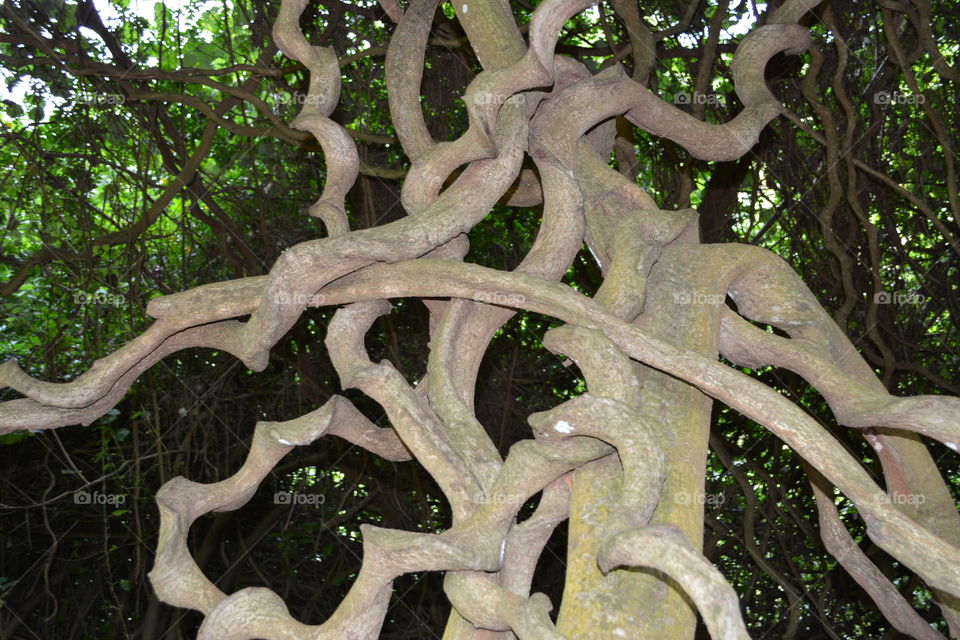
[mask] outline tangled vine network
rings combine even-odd
[[[811,34],[797,22],[820,0],[789,0],[768,14],[738,45],[730,68],[742,111],[725,125],[710,124],[664,101],[644,86],[639,62],[630,76],[618,63],[593,74],[582,63],[556,53],[557,34],[572,17],[596,4],[595,0],[545,0],[536,7],[524,37],[507,4],[496,0],[457,0],[456,14],[484,68],[464,93],[470,127],[457,140],[436,143],[426,125],[420,95],[424,56],[438,0],[380,1],[396,26],[385,60],[391,119],[411,166],[401,190],[405,218],[379,226],[351,231],[344,202],[362,167],[351,132],[331,119],[340,95],[340,66],[332,47],[311,46],[298,25],[307,0],[284,0],[272,34],[283,53],[310,70],[310,90],[291,128],[314,135],[324,150],[327,168],[325,189],[308,213],[323,222],[327,236],[289,247],[266,275],[210,284],[152,300],[146,310],[155,321],[145,332],[69,383],[32,379],[12,360],[0,366],[0,384],[26,396],[0,404],[0,433],[91,423],[114,407],[142,372],[173,352],[197,346],[231,353],[255,372],[266,368],[269,353],[308,308],[338,305],[325,344],[344,388],[357,388],[383,406],[392,426],[377,427],[343,395],[290,422],[258,422],[246,462],[233,476],[211,485],[173,477],[156,495],[162,521],[151,583],[161,601],[203,613],[199,639],[357,639],[378,637],[397,577],[410,572],[444,571],[444,594],[454,606],[444,638],[554,639],[634,636],[654,611],[670,612],[671,624],[690,628],[698,611],[713,638],[748,638],[736,592],[702,554],[703,504],[664,499],[677,493],[702,494],[713,398],[768,429],[803,458],[816,494],[823,542],[898,630],[918,638],[940,638],[857,545],[834,509],[834,486],[855,504],[872,541],[927,582],[953,635],[960,635],[960,516],[941,477],[916,433],[960,450],[960,399],[944,396],[893,397],[796,273],[773,253],[750,245],[701,243],[696,210],[660,210],[651,195],[607,163],[615,146],[617,115],[654,135],[671,140],[702,161],[730,161],[745,155],[771,120],[787,113],[763,79],[767,63],[776,55],[805,55]],[[330,433],[393,461],[416,459],[436,481],[452,508],[453,525],[439,535],[363,525],[363,564],[347,596],[329,619],[316,627],[296,621],[279,595],[264,587],[224,593],[198,567],[186,543],[191,524],[205,513],[240,509],[285,454]],[[489,342],[518,308],[544,314],[563,323],[545,334],[545,347],[570,359],[584,374],[587,392],[528,418],[533,437],[515,443],[504,460],[472,408],[478,371]],[[391,311],[390,298],[421,298],[432,316],[426,376],[413,386],[389,361],[371,362],[363,340],[377,318]],[[468,232],[498,204],[544,207],[535,244],[514,271],[502,271],[465,262]],[[740,369],[777,366],[799,374],[824,396],[839,423],[861,431],[884,466],[886,487],[882,489],[843,446],[800,407]],[[568,518],[570,554],[563,599],[555,621],[549,597],[530,591],[537,560],[555,527]],[[585,242],[603,272],[603,283],[591,298],[560,282]],[[614,2],[637,52],[648,46],[628,4]],[[736,304],[676,306],[677,291],[694,291]],[[926,495],[924,511],[911,515],[889,500],[894,493]],[[541,493],[534,515],[518,523],[520,507]]]

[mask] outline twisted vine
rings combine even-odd
[[[668,104],[615,64],[596,74],[554,51],[559,31],[570,18],[596,3],[592,0],[544,0],[533,13],[526,43],[502,4],[491,0],[461,4],[456,10],[485,69],[464,92],[470,128],[453,142],[434,142],[425,126],[418,89],[435,0],[414,0],[406,11],[389,2],[388,15],[399,24],[386,57],[392,115],[400,142],[413,162],[401,197],[408,217],[375,228],[350,231],[344,201],[361,168],[351,133],[330,118],[339,96],[339,66],[333,49],[311,46],[297,24],[307,0],[284,0],[273,33],[279,49],[311,71],[310,92],[291,128],[312,133],[324,150],[328,171],[324,191],[308,212],[323,221],[327,235],[289,248],[266,276],[217,283],[151,301],[147,311],[156,321],[147,331],[69,383],[30,379],[12,360],[0,366],[0,383],[26,396],[0,405],[0,433],[91,422],[106,413],[144,370],[173,352],[199,346],[230,352],[255,371],[265,368],[270,350],[309,307],[340,305],[325,343],[344,388],[358,388],[385,408],[391,428],[376,427],[340,395],[295,421],[258,423],[245,464],[229,479],[205,486],[177,476],[156,494],[162,522],[151,583],[162,601],[204,613],[200,639],[360,639],[378,636],[397,576],[416,571],[445,571],[444,590],[453,607],[447,638],[589,638],[587,609],[603,610],[613,637],[626,637],[640,606],[678,606],[678,624],[690,627],[696,607],[714,638],[747,638],[735,592],[702,554],[702,506],[669,504],[676,491],[700,492],[711,398],[722,401],[776,434],[810,464],[819,502],[828,481],[854,502],[875,542],[933,586],[952,630],[960,629],[960,518],[938,473],[918,476],[912,443],[881,429],[924,435],[957,450],[960,445],[960,399],[938,396],[892,397],[796,274],[772,254],[749,246],[700,244],[694,210],[662,211],[637,184],[607,166],[619,116],[708,160],[732,160],[744,155],[783,108],[764,83],[764,67],[777,53],[800,54],[810,46],[809,33],[796,22],[818,2],[789,0],[743,40],[733,57],[733,82],[744,109],[727,124],[711,125]],[[186,542],[191,524],[206,512],[240,509],[284,454],[331,433],[391,460],[416,459],[436,480],[454,511],[453,525],[440,535],[363,526],[364,562],[346,598],[330,618],[318,626],[299,623],[276,593],[261,587],[225,594],[197,567]],[[529,418],[533,437],[515,443],[503,459],[472,409],[477,372],[488,342],[517,308],[542,313],[565,323],[547,334],[544,346],[573,360],[585,376],[587,393]],[[428,298],[433,330],[426,379],[413,386],[388,362],[370,362],[363,337],[396,297]],[[794,403],[738,370],[718,362],[718,355],[744,367],[779,366],[796,372],[823,394],[839,423],[862,431],[890,471],[888,486],[882,490],[836,440]],[[498,204],[541,202],[544,214],[536,241],[514,273],[465,264],[466,234]],[[571,563],[556,623],[547,596],[530,592],[536,562],[554,526],[569,517],[573,534],[589,527],[596,539],[571,540],[581,559]],[[868,560],[851,552],[828,501],[821,505],[822,526],[842,565],[867,580],[878,603],[894,598]],[[592,300],[559,282],[585,242],[604,273],[604,283]],[[670,300],[678,291],[706,293],[736,303],[678,309]],[[929,500],[913,514],[891,505],[890,492],[922,492]],[[516,520],[522,504],[542,491],[537,511],[520,525]],[[666,575],[675,600],[649,598]],[[917,621],[904,614],[893,624],[927,634]],[[690,401],[683,409],[663,400],[674,390]],[[634,566],[657,571],[653,577],[623,570]],[[753,322],[776,327],[787,337],[759,329]],[[600,495],[611,498],[602,508],[588,502]],[[631,47],[643,46],[643,34],[631,34]],[[527,154],[537,170],[521,166]]]

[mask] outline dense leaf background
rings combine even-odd
[[[325,165],[318,144],[287,126],[307,90],[305,69],[278,54],[269,32],[280,3],[243,0],[172,2],[9,0],[0,5],[0,74],[5,85],[0,128],[0,353],[45,380],[70,380],[145,329],[147,300],[208,282],[264,274],[283,249],[324,232],[304,210],[323,189]],[[773,121],[751,153],[734,162],[703,163],[669,142],[626,126],[612,163],[650,192],[662,208],[697,207],[704,242],[744,242],[769,248],[794,266],[894,394],[960,394],[958,333],[960,272],[957,179],[960,17],[952,0],[906,3],[897,11],[866,0],[836,0],[805,16],[819,56],[777,57],[767,69],[767,81],[792,114]],[[91,425],[0,437],[0,638],[193,638],[201,617],[157,602],[147,580],[158,529],[154,492],[173,475],[211,483],[233,474],[244,460],[256,419],[286,420],[308,412],[342,389],[321,343],[332,309],[311,309],[273,352],[269,369],[256,375],[228,355],[201,349],[181,352],[145,373],[115,410]],[[415,463],[388,463],[331,436],[286,457],[243,509],[202,517],[191,530],[191,548],[202,569],[227,593],[248,586],[270,586],[302,622],[319,624],[335,609],[361,564],[360,523],[431,532],[449,526],[449,509],[437,487]],[[795,453],[744,417],[717,407],[708,472],[706,552],[740,593],[746,621],[755,637],[839,638],[896,637],[873,603],[822,548],[810,486]],[[365,167],[347,201],[353,229],[381,224],[404,216],[398,193],[408,163],[391,129],[382,59],[394,26],[375,2],[310,4],[301,24],[314,43],[334,47],[341,59],[344,87],[334,118],[354,131]],[[744,1],[697,3],[686,25],[687,1],[639,1],[640,14],[658,38],[656,63],[645,81],[655,93],[711,122],[726,122],[741,109],[730,83],[729,64],[736,44],[770,6]],[[579,373],[541,347],[552,319],[522,312],[498,333],[482,365],[476,412],[502,451],[529,433],[524,417],[584,391]],[[481,69],[446,3],[437,13],[422,86],[424,110],[435,139],[452,140],[466,129],[463,88]],[[424,374],[428,317],[420,301],[397,301],[367,341],[372,360],[389,359],[412,382]],[[438,574],[398,579],[383,638],[439,638],[449,611]],[[606,2],[565,25],[559,50],[596,71],[618,59],[633,74],[628,33]],[[540,209],[498,207],[472,233],[469,260],[505,270],[517,266],[536,234]],[[823,400],[793,373],[769,369],[752,372],[819,418],[879,478],[879,466],[860,435],[836,427]],[[927,618],[941,624],[923,583],[867,540],[854,506],[838,496],[840,513],[870,557]],[[542,559],[533,587],[560,601],[566,532],[559,528]],[[590,295],[602,279],[589,253],[583,253],[565,281]],[[939,445],[929,446],[955,496],[960,480],[958,456]],[[294,490],[319,496],[316,504],[276,504],[274,493]],[[710,93],[699,107],[687,99],[700,72],[710,73]],[[386,425],[381,408],[356,392],[345,392],[370,418]],[[526,23],[534,5],[513,1],[517,22]],[[923,48],[922,24],[935,38],[939,56]],[[79,494],[111,496],[111,502],[83,504]],[[703,59],[712,32],[718,54]]]

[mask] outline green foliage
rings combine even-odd
[[[45,0],[9,4],[12,12],[53,43],[50,48],[0,42],[4,83],[0,153],[0,285],[24,278],[0,303],[0,357],[16,357],[27,372],[46,380],[71,380],[151,326],[144,309],[151,298],[211,282],[266,273],[283,248],[325,233],[304,211],[323,189],[327,169],[317,144],[294,141],[278,126],[293,119],[309,83],[305,70],[267,48],[277,2],[154,3],[151,13],[126,0],[98,3],[107,33],[78,26],[77,4]],[[197,348],[169,357],[142,376],[118,407],[88,427],[0,436],[6,476],[29,495],[3,495],[27,533],[5,540],[0,596],[17,605],[45,587],[34,579],[48,552],[67,567],[49,578],[56,594],[96,592],[97,596],[29,614],[41,637],[62,637],[82,619],[87,637],[132,637],[152,605],[147,579],[156,532],[155,491],[178,474],[200,482],[219,482],[242,466],[255,420],[293,419],[342,392],[381,427],[389,423],[378,405],[354,391],[343,392],[321,344],[332,310],[319,308],[306,314],[277,348],[266,371],[253,375],[228,354]],[[900,193],[861,172],[828,218],[832,193],[825,171],[835,169],[841,185],[847,180],[848,159],[827,157],[824,144],[782,117],[769,126],[738,172],[733,163],[705,163],[657,137],[633,129],[639,184],[664,208],[694,206],[720,230],[709,241],[739,241],[768,247],[790,263],[867,356],[889,388],[900,394],[957,393],[960,264],[939,226]],[[431,478],[407,465],[379,461],[332,437],[284,460],[243,510],[206,517],[195,523],[191,546],[225,591],[267,583],[321,622],[350,587],[362,554],[361,523],[438,533],[450,525],[449,509]],[[798,457],[762,428],[726,410],[717,410],[713,436],[729,450],[746,486],[713,454],[707,469],[707,553],[741,594],[752,633],[782,634],[791,615],[801,616],[800,637],[815,637],[828,623],[843,637],[880,637],[888,628],[877,610],[824,549],[817,535],[813,497]],[[957,138],[957,83],[944,80],[907,27],[903,39],[920,53],[908,66],[947,133],[935,136],[923,106],[902,99],[876,103],[878,91],[914,95],[885,43],[881,15],[873,4],[857,0],[848,9],[806,18],[825,61],[811,82],[834,121],[828,126],[800,89],[811,60],[771,62],[767,82],[799,121],[819,134],[835,131],[862,160],[927,205],[943,227],[955,233],[949,165]],[[475,410],[502,452],[530,433],[525,416],[587,391],[578,370],[542,347],[543,336],[556,320],[521,311],[497,333],[481,366]],[[377,5],[369,0],[344,11],[312,3],[301,24],[317,45],[332,46],[345,64],[336,119],[361,137],[381,136],[390,142],[360,142],[360,158],[369,167],[409,168],[391,123],[382,54],[395,27],[370,15]],[[421,98],[427,123],[436,140],[455,140],[468,126],[461,94],[480,68],[470,48],[428,47]],[[660,39],[647,87],[670,103],[694,87],[715,4],[705,3],[686,29]],[[497,206],[470,234],[469,262],[514,270],[537,236],[541,209]],[[423,375],[429,323],[420,301],[401,300],[376,327],[367,344],[372,360],[389,359],[411,383]],[[722,22],[703,119],[727,123],[742,109],[730,81],[731,50],[765,5],[733,3]],[[566,23],[560,45],[594,72],[611,61],[606,38],[621,53],[631,40],[607,4]],[[442,627],[447,612],[431,604],[443,586],[434,573],[400,579],[388,624],[398,635]],[[822,398],[795,377],[769,368],[748,372],[775,387],[821,420],[879,478],[879,463],[862,439],[837,427]],[[364,175],[346,203],[353,229],[400,218],[399,183]],[[949,0],[932,2],[933,28],[946,64],[957,66],[960,19]],[[861,546],[889,575],[903,569],[869,542],[852,504],[838,498],[837,509]],[[564,550],[562,528],[550,545],[537,582],[557,603]],[[688,2],[640,3],[641,17],[653,32],[679,23]],[[591,296],[602,278],[589,253],[581,254],[563,282]],[[762,562],[783,576],[801,600],[794,611],[776,577],[761,569],[741,534],[749,509]],[[208,151],[200,149],[211,120],[195,107],[198,101],[216,110],[240,90],[247,94],[226,109]],[[936,608],[923,584],[909,576],[895,584],[930,619]],[[153,208],[196,152],[200,169],[165,205]],[[280,490],[324,497],[320,505],[277,504],[272,496]],[[70,497],[81,489],[124,498],[90,509]],[[917,293],[917,303],[870,307],[875,293]],[[189,636],[198,621],[164,612],[163,624]],[[934,452],[954,490],[960,482],[956,460]],[[460,36],[452,6],[443,3],[436,22]],[[847,292],[832,243],[853,261]],[[519,24],[527,24],[536,2],[511,5]],[[4,33],[23,38],[23,28],[1,13]],[[839,66],[838,35],[852,48],[845,67]],[[727,209],[715,200],[726,189],[737,194]],[[48,529],[36,505],[51,499]],[[50,549],[50,531],[66,536]],[[82,60],[67,45],[82,42]]]

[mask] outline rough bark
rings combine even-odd
[[[162,523],[151,581],[161,601],[204,613],[200,639],[376,638],[389,605],[393,579],[414,571],[446,571],[444,590],[454,608],[444,639],[693,638],[698,610],[713,638],[747,638],[735,593],[702,554],[704,472],[713,399],[725,403],[775,433],[810,465],[819,500],[832,483],[856,505],[872,540],[937,590],[945,617],[956,626],[960,593],[960,517],[920,435],[960,448],[960,399],[938,396],[892,397],[793,270],[773,254],[745,245],[700,244],[696,210],[662,211],[633,181],[607,166],[619,117],[685,148],[696,158],[733,162],[751,149],[764,126],[784,110],[763,81],[766,62],[779,53],[802,54],[810,40],[798,19],[818,2],[788,0],[741,42],[731,72],[744,111],[724,125],[711,125],[663,101],[638,81],[649,71],[649,59],[630,77],[616,64],[592,76],[584,66],[554,54],[558,31],[571,17],[594,4],[591,0],[546,0],[536,7],[525,42],[505,2],[469,0],[454,7],[484,69],[465,92],[470,128],[454,142],[433,142],[425,125],[417,90],[435,1],[414,0],[405,12],[394,2],[385,7],[398,26],[387,57],[392,114],[399,139],[413,162],[402,195],[407,217],[389,224],[351,232],[343,200],[360,172],[357,151],[349,132],[330,118],[339,93],[339,69],[333,49],[311,46],[298,27],[306,0],[284,0],[273,35],[282,52],[311,70],[310,97],[291,127],[312,134],[324,148],[328,170],[324,191],[308,213],[323,220],[328,236],[289,247],[266,276],[217,283],[151,301],[147,311],[156,321],[146,332],[69,383],[30,379],[11,360],[0,367],[0,383],[26,396],[0,405],[0,433],[91,422],[111,409],[143,370],[177,350],[199,346],[227,351],[258,372],[266,366],[269,351],[309,306],[339,306],[325,344],[344,388],[357,388],[383,406],[391,427],[375,427],[342,396],[289,423],[258,422],[245,465],[224,481],[206,485],[174,477],[157,494]],[[450,530],[435,535],[363,525],[364,563],[348,595],[331,618],[314,627],[295,620],[278,594],[258,587],[225,594],[200,570],[187,545],[190,525],[204,513],[239,509],[284,454],[332,433],[391,460],[416,459],[439,484],[455,516]],[[517,308],[546,314],[565,323],[547,334],[544,346],[575,361],[586,379],[587,393],[528,418],[533,437],[515,443],[503,459],[472,409],[478,367],[491,338]],[[363,338],[396,297],[429,298],[433,331],[426,378],[411,386],[389,361],[371,362]],[[467,233],[498,203],[540,202],[544,213],[534,246],[514,273],[463,263]],[[796,372],[823,394],[840,424],[863,431],[883,462],[888,485],[882,490],[838,441],[800,408],[772,389],[718,360],[720,355],[743,367],[774,365]],[[936,637],[903,612],[904,602],[863,555],[854,553],[828,499],[820,507],[825,544],[908,633]],[[537,560],[554,526],[570,518],[566,587],[561,604],[529,590]],[[603,271],[604,283],[592,300],[559,282],[585,242]],[[541,502],[531,519],[516,525],[519,507],[542,490]],[[889,498],[905,492],[927,496],[922,508],[906,509]],[[629,24],[638,20],[629,6],[614,3]],[[632,47],[645,46],[649,33],[631,33]],[[536,172],[521,167],[525,154],[534,160]],[[716,204],[721,218],[730,203]],[[773,326],[787,337],[756,327]]]

